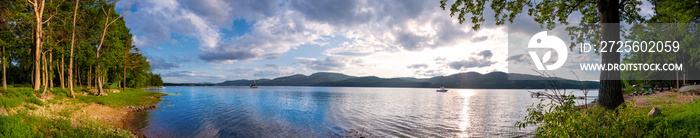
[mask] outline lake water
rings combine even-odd
[[[522,130],[514,128],[514,123],[523,119],[527,107],[541,100],[537,98],[531,98],[527,90],[517,89],[451,89],[444,94],[429,88],[394,88],[314,87],[262,86],[256,89],[237,86],[195,87],[176,87],[172,86],[165,89],[153,90],[174,95],[161,97],[165,100],[157,104],[159,108],[139,113],[140,122],[137,126],[140,132],[150,137],[347,137],[362,136],[377,137],[488,137],[497,136],[501,137],[528,136],[536,127],[530,127]],[[597,90],[593,90],[588,96],[597,96]],[[575,95],[581,95],[580,91]]]

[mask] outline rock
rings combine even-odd
[[[654,107],[648,114],[649,117],[653,117],[656,116],[661,115],[661,113],[660,109],[659,109],[656,107]]]

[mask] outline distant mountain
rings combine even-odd
[[[163,83],[163,86],[214,86],[217,84],[210,83],[212,84],[198,83]]]
[[[301,74],[291,75],[293,76],[282,77],[276,78],[271,81],[262,83],[258,83],[261,85],[267,85],[290,86],[312,86],[320,83],[327,82],[335,82],[352,78],[356,77],[345,75],[346,74],[334,73],[323,72],[319,72],[317,73],[311,74],[310,76],[306,76]]]
[[[383,78],[379,78],[374,76],[367,77],[360,77],[347,79],[339,81],[331,82],[324,82],[313,85],[316,86],[334,86],[355,87],[432,87],[431,83],[426,82],[414,81],[407,80],[396,78],[387,79]]]
[[[424,79],[406,77],[398,78],[381,78],[374,76],[356,77],[339,73],[319,72],[307,76],[299,74],[271,79],[262,79],[255,81],[262,86],[332,86],[355,87],[436,87],[444,86],[448,88],[470,88],[493,89],[521,89],[525,88],[536,89],[543,89],[548,81],[544,78],[539,76],[522,74],[511,74],[511,77],[528,79],[526,80],[508,80],[509,74],[502,72],[493,72],[486,74],[482,74],[474,72],[460,73],[447,76],[441,76]],[[598,89],[598,82],[590,81],[577,81],[558,78],[551,78],[551,80],[555,80],[560,86],[569,89],[577,89],[582,88],[581,84],[590,89]],[[253,83],[253,80],[247,80],[238,80],[226,81],[215,85],[221,86],[247,86]]]
[[[502,72],[493,72],[486,74],[482,74],[474,72],[469,72],[465,73],[461,73],[448,76],[442,76],[430,78],[428,82],[436,86],[444,86],[450,88],[472,88],[495,89],[522,89],[526,88],[535,89],[544,89],[548,81],[543,77],[533,75],[519,74],[510,74],[512,78],[528,79],[526,80],[508,80],[509,74]],[[582,83],[586,89],[596,89],[599,87],[599,83],[594,81],[577,81],[558,78],[549,78],[557,83],[559,88],[576,89],[580,89]]]

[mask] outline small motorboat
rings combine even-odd
[[[443,87],[441,87],[441,88],[436,90],[436,92],[447,92],[448,90]]]
[[[253,84],[250,84],[250,88],[258,88],[258,84],[257,86],[255,79]]]

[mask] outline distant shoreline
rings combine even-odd
[[[334,87],[341,88],[345,87],[350,88],[427,88],[425,89],[438,88],[436,87],[383,87],[379,86],[375,87],[368,86],[370,87],[364,86],[290,86],[274,85],[268,86],[260,85],[259,84],[260,88],[267,87]],[[248,88],[248,86],[238,85],[227,85],[223,86],[215,85],[165,85],[163,86],[174,87],[181,86],[202,87],[210,87],[208,86],[217,87],[243,87]],[[525,90],[530,89],[535,90],[539,90],[539,88],[451,88],[445,87],[448,89],[508,89],[513,90],[520,89]],[[594,89],[587,89],[590,90],[599,90],[596,88]],[[570,90],[574,90],[574,89],[568,89]],[[576,89],[575,90],[579,90],[580,89]]]

